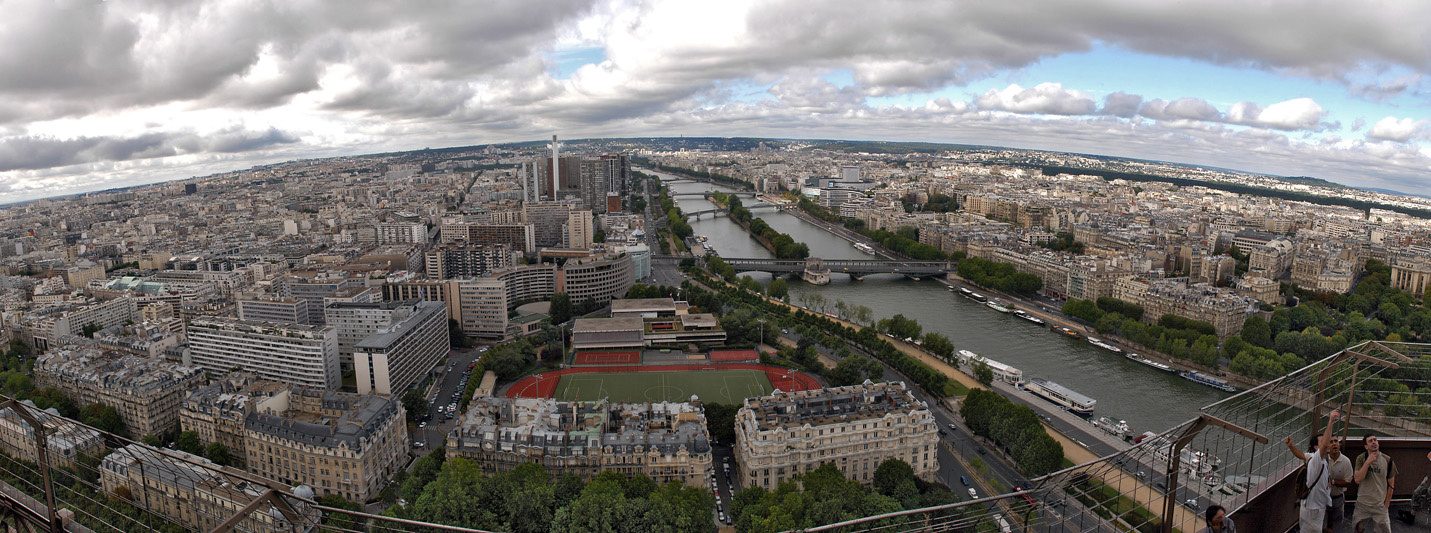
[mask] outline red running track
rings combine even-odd
[[[549,398],[553,397],[560,378],[570,374],[595,373],[678,371],[727,370],[763,370],[774,388],[787,392],[816,389],[821,387],[813,377],[797,371],[774,366],[757,364],[725,364],[721,365],[669,365],[647,366],[611,366],[595,368],[569,368],[550,371],[526,377],[513,384],[505,393],[507,398]]]

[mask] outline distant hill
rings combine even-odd
[[[1364,187],[1359,188],[1359,190],[1389,194],[1407,196],[1426,198],[1431,198],[1431,194],[1424,194],[1410,193],[1389,189]]]

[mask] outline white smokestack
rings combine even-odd
[[[553,135],[551,144],[552,154],[552,180],[553,196],[555,199],[555,191],[561,186],[560,173],[560,144],[557,139],[557,135]]]

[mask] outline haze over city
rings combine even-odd
[[[14,201],[209,174],[291,159],[541,139],[546,137],[739,136],[952,142],[1145,158],[1282,175],[1308,175],[1349,185],[1419,193],[1427,190],[1431,29],[1409,21],[1431,20],[1431,5],[1414,1],[1378,3],[1375,9],[1344,2],[933,2],[620,2],[568,0],[536,3],[442,2],[419,6],[379,2],[182,2],[7,1],[0,36],[0,199]]]

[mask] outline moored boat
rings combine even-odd
[[[1175,370],[1169,365],[1161,362],[1155,361],[1135,353],[1128,353],[1126,358],[1135,362],[1146,365],[1155,369],[1166,372],[1172,372]]]
[[[1096,400],[1048,380],[1041,378],[1034,378],[1025,384],[1024,388],[1034,394],[1061,406],[1076,414],[1087,415],[1092,413],[1096,404]]]
[[[1103,416],[1092,422],[1093,425],[1104,431],[1121,439],[1126,439],[1130,432],[1128,424],[1125,420],[1116,420],[1110,417]]]
[[[1193,371],[1182,371],[1178,374],[1185,379],[1206,385],[1221,390],[1234,393],[1239,392],[1236,388],[1224,381],[1201,372]]]
[[[978,293],[966,288],[959,288],[958,290],[961,295],[972,300],[982,303],[989,301],[986,297]]]
[[[1117,354],[1124,353],[1121,349],[1100,339],[1092,337],[1088,337],[1087,340],[1090,344],[1095,346]]]
[[[1012,311],[1012,314],[1017,317],[1028,321],[1038,325],[1044,325],[1045,321],[1042,320],[1025,311],[1016,309]]]

